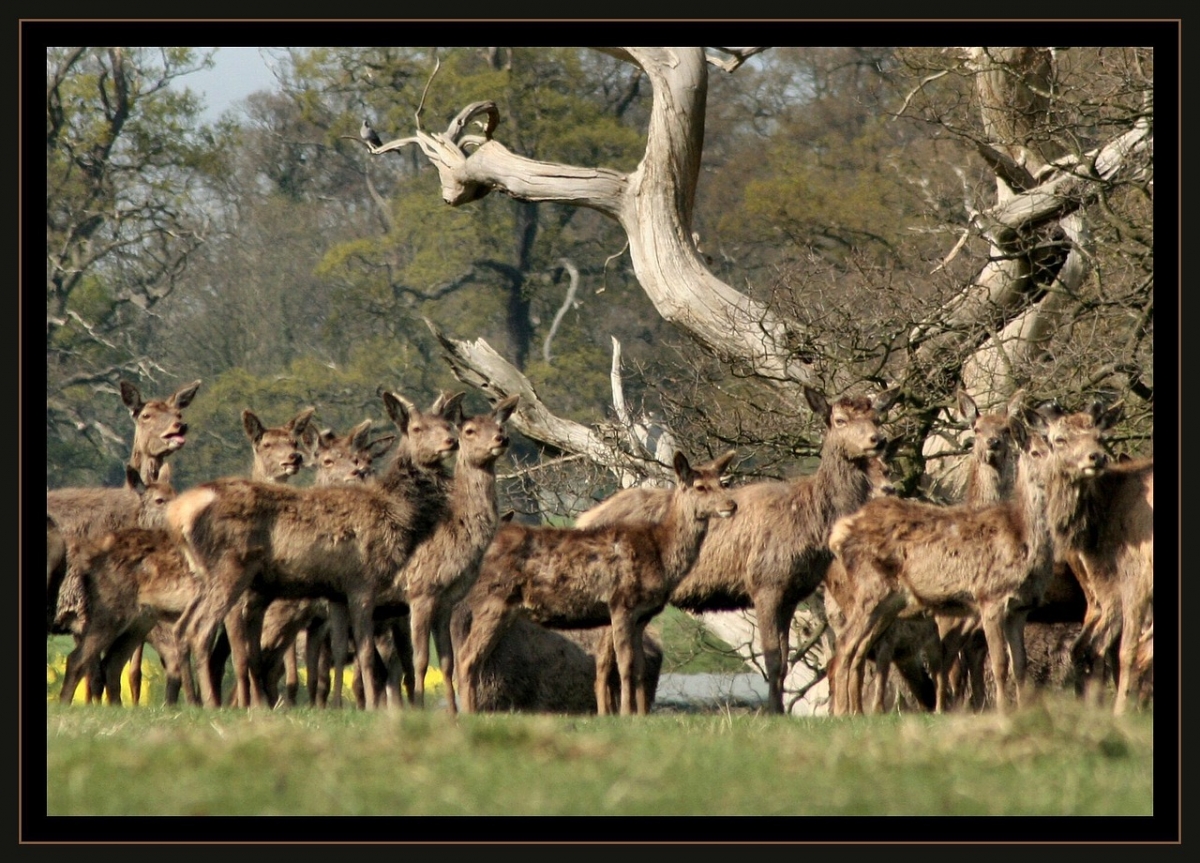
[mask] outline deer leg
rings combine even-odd
[[[1008,707],[1009,651],[1005,636],[1004,613],[1002,607],[991,606],[983,610],[982,622],[992,667],[996,694],[995,701],[998,712],[1005,713]]]
[[[887,702],[886,698],[888,681],[895,650],[894,640],[889,632],[884,632],[875,644],[875,655],[876,675],[874,699],[871,712],[881,715],[887,712]]]
[[[611,715],[617,707],[617,701],[614,697],[610,681],[611,676],[616,664],[616,655],[613,640],[613,630],[609,626],[608,637],[601,640],[597,645],[595,659],[595,677],[594,686],[598,715]]]
[[[352,635],[355,641],[356,649],[357,673],[362,682],[364,694],[364,710],[374,711],[378,705],[378,695],[373,668],[375,653],[373,612],[374,614],[374,602],[370,597],[362,596],[358,597],[348,596],[347,607]]]
[[[411,621],[412,642],[414,655],[414,706],[424,707],[424,679],[429,663],[429,655],[430,633],[434,611],[434,598],[425,596],[410,598],[409,606]]]
[[[401,673],[401,681],[408,704],[412,705],[414,700],[416,673],[415,675],[414,652],[411,637],[411,621],[406,614],[393,628],[396,653]]]
[[[633,680],[636,648],[633,641],[636,634],[634,622],[626,612],[619,610],[612,614],[613,641],[621,683],[621,691],[619,713],[624,716],[633,714],[634,710]]]
[[[787,654],[790,622],[796,606],[786,608],[780,596],[761,597],[755,604],[756,618],[760,628],[760,642],[763,655],[768,686],[767,712],[783,714],[784,682],[787,671]]]
[[[347,605],[337,602],[329,602],[330,644],[333,661],[333,706],[340,709],[343,705],[344,671],[346,658],[349,653],[349,619]]]
[[[446,690],[447,706],[451,715],[457,715],[456,695],[454,685],[455,659],[450,632],[450,616],[448,610],[440,610],[434,622],[434,636],[439,658],[439,664],[443,677]]]
[[[1129,694],[1137,676],[1135,670],[1140,641],[1144,628],[1144,612],[1140,609],[1129,608],[1132,603],[1126,602],[1124,607],[1118,654],[1118,664],[1117,685],[1114,703],[1114,714],[1121,715],[1126,711]]]
[[[505,605],[492,605],[474,610],[469,630],[464,637],[456,654],[461,692],[461,710],[465,713],[475,713],[478,709],[478,695],[482,669],[507,625],[509,613]]]
[[[294,640],[286,647],[283,657],[285,676],[285,692],[284,696],[285,704],[290,707],[296,706],[299,688],[299,675],[298,666],[299,662],[298,651],[298,646]]]
[[[1011,662],[1011,673],[1015,686],[1016,702],[1018,706],[1022,705],[1027,696],[1025,692],[1025,681],[1027,670],[1027,656],[1024,638],[1024,631],[1029,611],[1028,607],[1015,609],[1007,613],[1005,623],[1005,635]]]
[[[323,644],[328,635],[327,619],[317,618],[310,622],[306,628],[305,651],[305,665],[307,673],[306,687],[310,706],[324,707],[324,703],[320,701],[318,693],[320,688],[319,684],[325,672],[321,667],[321,659]],[[326,686],[329,681],[325,677]]]

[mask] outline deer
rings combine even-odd
[[[720,479],[736,453],[729,451],[711,462],[693,467],[683,452],[676,452],[673,463],[677,484],[668,494],[667,514],[656,521],[627,522],[583,528],[508,523],[501,527],[485,553],[476,582],[457,610],[455,658],[462,657],[459,673],[465,713],[477,712],[481,669],[502,634],[518,614],[552,628],[581,629],[610,625],[621,685],[619,713],[624,716],[649,712],[644,686],[645,662],[643,635],[648,622],[664,608],[672,592],[695,562],[712,518],[729,519],[739,507]],[[598,713],[607,711],[606,676],[598,673],[595,682]]]
[[[389,391],[382,392],[385,409],[401,433],[396,457],[377,483],[301,488],[228,477],[188,489],[167,507],[168,528],[184,549],[201,582],[201,594],[182,614],[175,628],[183,653],[184,685],[191,686],[191,660],[195,656],[203,704],[214,707],[221,706],[207,666],[215,633],[222,620],[251,585],[263,596],[323,597],[346,601],[369,711],[375,708],[375,686],[369,671],[373,656],[373,617],[378,595],[391,587],[413,550],[447,516],[450,479],[443,462],[458,449],[458,436],[450,418],[464,394],[440,395],[427,413]],[[261,705],[265,699],[258,673],[261,619],[251,615],[240,648],[247,650],[252,672],[251,705]]]
[[[767,712],[784,713],[784,681],[789,665],[790,626],[797,607],[821,586],[833,556],[828,547],[828,532],[837,518],[856,510],[871,496],[870,462],[884,453],[888,438],[880,428],[881,418],[900,395],[898,388],[884,391],[872,398],[844,396],[831,403],[822,392],[805,385],[805,401],[826,428],[817,472],[782,481],[761,481],[733,488],[730,493],[739,510],[738,520],[715,522],[690,572],[674,590],[669,601],[678,608],[694,612],[754,608],[768,683]],[[619,492],[578,517],[576,527],[588,527],[628,520],[657,520],[664,513],[669,494],[660,489],[634,488]]]
[[[1077,576],[1087,602],[1082,629],[1071,649],[1078,692],[1088,700],[1099,701],[1107,655],[1116,650],[1116,690],[1112,709],[1118,716],[1127,710],[1131,691],[1136,694],[1142,678],[1148,676],[1153,654],[1153,458],[1115,462],[1107,470],[1087,476],[1078,486],[1079,505],[1055,526],[1060,556]],[[1100,402],[1093,402],[1087,411],[1062,418],[1066,434],[1104,434],[1120,416],[1120,404],[1106,410]]]
[[[136,426],[130,457],[126,462],[138,475],[142,484],[155,483],[167,459],[185,445],[188,428],[181,412],[191,404],[202,381],[197,380],[177,390],[165,399],[145,399],[135,384],[121,379],[119,386],[122,399]],[[47,490],[47,509],[68,544],[68,558],[72,541],[84,538],[97,538],[113,530],[137,525],[140,495],[130,483],[127,471],[126,482],[119,488],[93,487],[76,487]],[[63,579],[55,599],[58,623],[52,623],[50,630],[52,634],[68,634],[67,621],[79,615],[83,597],[82,585],[69,575]]]
[[[929,618],[915,618],[911,620],[897,620],[877,639],[871,650],[876,671],[873,707],[875,713],[885,713],[888,682],[893,664],[919,705],[926,710],[934,710],[936,702],[936,684],[926,669],[927,664],[936,673],[940,667],[941,645],[936,626]],[[824,581],[824,604],[826,619],[835,635],[844,627],[846,619],[841,607],[850,605],[855,587],[837,558],[830,562]],[[869,464],[868,475],[871,482],[871,499],[898,494],[891,480],[890,467],[883,458],[873,458]],[[834,700],[833,681],[835,675],[836,653],[827,665],[826,678],[830,689],[829,696],[830,704]]]
[[[940,506],[919,501],[888,498],[872,500],[834,525],[828,544],[856,587],[855,599],[845,611],[848,620],[838,640],[833,715],[861,713],[862,668],[872,641],[900,616],[929,613],[966,615],[981,620],[995,683],[997,711],[1007,712],[1010,670],[1019,706],[1025,671],[1023,629],[1026,615],[1040,600],[1054,573],[1055,544],[1052,527],[1076,506],[1075,486],[1104,469],[1109,461],[1096,428],[1083,428],[1045,406],[1032,414],[1011,499],[987,506]]]
[[[92,614],[103,613],[105,623],[89,636],[105,654],[103,661],[110,703],[120,703],[119,671],[126,661],[140,669],[144,642],[151,642],[167,668],[167,703],[175,704],[180,687],[177,645],[173,642],[171,625],[181,612],[180,601],[195,594],[193,579],[180,549],[173,545],[165,530],[165,501],[159,495],[157,515],[150,524],[144,516],[140,521],[140,529],[124,528],[106,536],[104,554],[93,553],[79,567],[86,574],[93,565],[103,571],[93,579]],[[266,482],[286,482],[302,466],[308,426],[315,409],[307,408],[283,425],[267,428],[251,409],[242,411],[242,424],[252,448],[251,477]],[[225,654],[219,654],[212,673],[224,667]],[[149,546],[155,542],[163,547],[150,554]],[[124,580],[123,590],[109,583]],[[140,691],[131,692],[137,704]]]
[[[47,631],[52,629],[56,612],[57,599],[62,581],[66,573],[67,544],[62,532],[54,518],[47,514]]]
[[[961,387],[956,394],[958,409],[963,420],[972,430],[972,449],[966,462],[967,476],[961,503],[978,507],[998,503],[1011,497],[1017,466],[1017,429],[1025,393],[1019,389],[1001,410],[981,414],[973,398]],[[983,710],[986,694],[984,673],[987,648],[980,621],[967,617],[934,614],[941,646],[935,710],[940,713],[961,702],[969,683],[972,708],[976,711]]]
[[[495,468],[498,459],[508,451],[510,440],[505,428],[520,399],[516,394],[500,400],[492,411],[463,420],[458,407],[458,449],[449,500],[449,516],[440,521],[430,537],[414,550],[391,591],[385,593],[380,602],[409,606],[414,672],[413,705],[424,706],[424,680],[429,664],[429,642],[433,635],[446,688],[447,709],[452,715],[457,713],[457,700],[454,685],[454,647],[451,636],[451,615],[455,606],[466,596],[479,575],[481,562],[495,535],[499,521]]]
[[[476,712],[514,712],[588,715],[597,713],[596,686],[597,673],[607,682],[607,711],[613,712],[620,699],[620,680],[615,661],[607,662],[607,674],[598,658],[612,654],[612,632],[609,626],[577,630],[552,630],[518,616],[502,636],[480,670]],[[642,689],[649,709],[653,707],[663,659],[661,642],[647,629],[642,636],[645,665]]]
[[[153,624],[152,620],[109,661],[102,655],[132,626],[140,626],[147,612],[138,601],[131,558],[143,558],[146,543],[152,540],[156,547],[162,547],[167,504],[176,496],[170,481],[170,465],[162,466],[155,481],[145,484],[133,465],[127,468],[127,485],[139,495],[136,526],[112,531],[99,538],[83,539],[71,545],[65,564],[82,589],[81,613],[72,619],[70,628],[76,639],[75,647],[68,656],[60,700],[69,704],[80,681],[88,681],[87,701],[100,702],[106,688],[110,704],[121,705],[120,673],[136,645],[140,645]],[[129,550],[129,542],[139,542],[143,548],[136,553]]]
[[[328,698],[330,665],[334,670],[333,703],[339,708],[342,703],[342,674],[349,643],[349,624],[345,605],[334,599],[275,600],[267,607],[263,624],[262,644],[265,687],[268,701],[276,704],[279,699],[276,683],[281,665],[286,681],[281,703],[295,705],[298,686],[295,640],[304,631],[309,700],[312,705],[325,706]],[[387,434],[371,439],[372,420],[363,421],[341,436],[328,429],[319,432],[307,462],[314,470],[313,484],[319,487],[371,482],[376,477],[375,463],[389,452],[396,440],[396,434]],[[404,668],[410,687],[412,674],[410,661]]]

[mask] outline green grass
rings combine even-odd
[[[1152,713],[1115,717],[1067,697],[1051,697],[1006,717],[903,715],[841,719],[781,717],[729,712],[713,715],[654,713],[646,717],[459,716],[456,721],[441,710],[368,713],[351,710],[242,711],[155,707],[124,710],[98,705],[47,706],[47,811],[49,815],[805,815],[1151,815],[1154,811]]]

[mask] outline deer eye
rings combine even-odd
[[[834,425],[838,427],[844,427],[847,423],[846,419],[840,417],[834,419]]]

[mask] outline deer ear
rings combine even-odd
[[[304,439],[304,434],[315,411],[315,407],[308,407],[291,420],[289,427],[292,432]]]
[[[712,461],[711,466],[718,475],[724,474],[729,465],[732,461],[736,454],[736,451],[731,449]]]
[[[447,418],[452,418],[454,409],[461,410],[461,402],[465,396],[465,392],[461,392],[451,395],[442,392],[438,397],[429,411],[432,413]]]
[[[1120,401],[1105,410],[1103,402],[1098,399],[1093,401],[1089,407],[1089,411],[1097,428],[1105,430],[1116,424],[1123,412],[1123,406]]]
[[[170,485],[171,483],[171,466],[169,462],[164,462],[160,468],[156,480],[159,484]]]
[[[198,389],[201,384],[201,380],[197,380],[186,386],[180,389],[169,398],[168,403],[174,407],[182,409],[187,407],[193,400]]]
[[[673,466],[676,474],[681,483],[687,483],[692,472],[690,464],[685,454],[681,451],[676,451],[673,460]]]
[[[389,417],[402,432],[406,433],[410,419],[410,413],[414,408],[411,402],[389,391],[384,391],[382,395],[385,407]]]
[[[265,431],[265,427],[255,413],[248,409],[242,411],[242,420],[244,428],[248,438],[253,442],[257,442],[261,437]]]
[[[145,484],[138,469],[131,464],[126,464],[125,471],[125,483],[127,487],[139,494],[143,493],[146,488]]]
[[[1020,388],[1011,396],[1006,406],[1006,415],[1010,417],[1018,417],[1023,408],[1026,397],[1026,392],[1024,388]]]
[[[496,405],[494,412],[494,416],[497,422],[502,424],[508,421],[512,414],[515,410],[519,401],[519,395],[515,394],[506,398]]]
[[[371,429],[372,421],[369,419],[363,421],[354,427],[349,434],[350,445],[355,449],[363,449],[367,444],[367,438]]]
[[[827,400],[821,392],[807,385],[804,385],[804,394],[807,402],[813,413],[828,422],[831,409]]]
[[[968,426],[972,426],[979,416],[977,405],[973,399],[966,390],[960,388],[956,394],[957,405],[960,414]]]
[[[135,419],[138,414],[145,403],[141,396],[139,389],[132,383],[128,381],[121,380],[119,384],[122,400]]]
[[[900,387],[893,387],[882,392],[875,396],[872,402],[872,408],[879,414],[885,414],[898,400],[901,395],[901,391]]]
[[[379,458],[386,454],[392,447],[396,440],[396,436],[392,434],[386,434],[370,442],[365,448],[368,450],[372,460]]]

